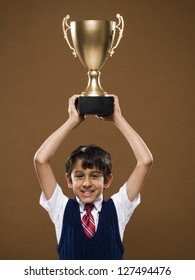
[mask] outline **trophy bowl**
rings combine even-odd
[[[105,115],[109,115],[113,113],[113,97],[108,95],[104,90],[101,85],[100,80],[100,70],[109,56],[111,56],[114,54],[114,50],[118,45],[121,39],[123,34],[124,24],[123,18],[117,13],[117,17],[119,21],[117,25],[115,21],[97,20],[93,20],[71,21],[69,25],[68,22],[70,16],[68,15],[64,18],[62,24],[64,33],[64,37],[72,52],[74,56],[79,58],[81,62],[88,70],[88,84],[85,90],[83,91],[78,99],[78,108],[79,114],[85,115],[88,114]],[[119,34],[118,39],[114,47],[113,46],[115,39],[116,30],[119,30]],[[73,46],[72,46],[68,37],[68,30],[70,30]]]

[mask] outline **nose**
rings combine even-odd
[[[84,187],[89,188],[91,186],[91,182],[90,178],[86,177],[85,178],[83,184]]]

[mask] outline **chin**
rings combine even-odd
[[[80,200],[84,203],[91,203],[96,199],[90,198],[80,198]]]
[[[97,196],[96,197],[95,193],[88,195],[86,193],[86,195],[82,193],[80,194],[78,195],[80,196],[78,196],[81,201],[85,203],[90,203],[94,201],[95,200]]]
[[[96,199],[96,197],[92,196],[94,197],[80,197],[80,199],[83,203],[87,204],[85,203],[93,203]]]

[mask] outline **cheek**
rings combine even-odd
[[[101,180],[95,183],[95,184],[97,188],[101,191],[103,191],[104,187],[104,180]]]
[[[72,182],[72,185],[75,190],[77,189],[83,184],[81,180],[75,180],[75,178]]]

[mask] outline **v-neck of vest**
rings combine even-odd
[[[102,226],[101,219],[102,215],[102,211],[100,211],[99,214],[99,219],[97,229],[93,237],[89,238],[89,236],[88,238],[84,231],[82,227],[82,222],[80,217],[80,221],[81,221],[79,226],[80,230],[82,233],[81,233],[84,239],[88,241],[86,242],[90,242],[88,243],[95,241],[93,240],[97,240],[96,239],[99,234],[99,230],[100,231]],[[79,214],[80,216],[80,211]],[[103,205],[102,206],[103,208]]]

